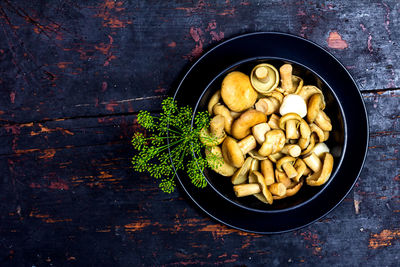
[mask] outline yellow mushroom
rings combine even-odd
[[[283,171],[286,173],[287,177],[291,179],[297,176],[298,174],[296,170],[293,166],[296,160],[294,157],[289,156],[285,156],[277,161],[276,166],[278,171],[283,172]]]
[[[216,105],[219,101],[221,96],[220,91],[219,89],[218,91],[214,93],[212,97],[211,97],[209,102],[208,105],[208,112],[211,114],[209,115],[213,115],[213,109],[214,105]]]
[[[296,168],[297,176],[293,178],[294,181],[299,182],[301,177],[303,176],[307,169],[307,167],[305,163],[302,159],[298,158],[297,159],[294,165],[295,170]]]
[[[222,143],[226,136],[224,129],[224,117],[220,115],[216,115],[210,122],[209,129],[203,128],[202,128],[199,135],[200,140],[204,145],[209,146],[213,146],[218,145]]]
[[[268,132],[267,132],[265,136],[265,140],[258,152],[261,156],[267,156],[281,151],[285,144],[285,136],[283,131],[281,130],[272,130]]]
[[[262,160],[260,164],[261,169],[261,173],[263,174],[266,184],[266,185],[270,185],[274,183],[275,183],[275,179],[273,163],[270,160],[266,159],[267,160]]]
[[[296,158],[296,157],[300,156],[301,152],[301,149],[299,145],[293,144],[286,144],[281,151],[281,153],[288,155],[289,155]]]
[[[312,153],[307,156],[303,158],[304,161],[311,170],[316,173],[319,172],[322,166],[322,163],[318,156],[314,153]]]
[[[287,113],[281,117],[279,121],[279,128],[286,131],[286,138],[289,139],[298,139],[299,137],[298,133],[297,128],[302,120],[302,119],[298,114],[294,113]]]
[[[269,204],[272,204],[273,200],[271,192],[268,189],[265,183],[264,177],[261,173],[257,171],[254,171],[249,174],[249,181],[252,181],[252,183],[239,185],[235,185],[234,187],[234,191],[237,197],[242,197],[251,195],[259,193],[262,193],[262,195]],[[255,186],[253,185],[257,185],[257,187]]]
[[[279,196],[284,196],[286,193],[286,188],[283,183],[275,183],[269,186],[268,187],[269,191],[274,195]]]
[[[279,74],[277,69],[273,66],[269,64],[264,63],[256,66],[252,69],[250,77],[251,83],[254,89],[260,93],[265,95],[266,94],[272,91],[278,86],[279,80]]]
[[[327,182],[332,172],[333,166],[333,156],[329,153],[325,153],[325,155],[322,168],[320,171],[313,174],[308,177],[307,177],[306,181],[308,185],[313,186],[319,186]]]
[[[298,92],[302,87],[303,85],[303,81],[300,77],[293,75],[292,74],[293,69],[292,65],[288,64],[285,64],[281,66],[279,70],[281,78],[281,87],[282,93],[286,95]]]
[[[226,133],[230,134],[231,132],[231,128],[233,120],[233,117],[232,117],[230,112],[229,109],[220,103],[218,103],[213,106],[213,113],[216,115],[221,115],[224,117],[225,121],[224,128],[226,132]]]
[[[280,129],[279,127],[279,123],[280,117],[274,113],[274,114],[271,115],[269,121],[268,120],[268,125],[269,125],[271,129],[276,130]]]
[[[282,171],[282,172],[276,169],[275,170],[275,176],[276,182],[283,183],[287,188],[292,184],[291,179],[288,178],[285,172]]]
[[[246,182],[248,175],[248,171],[249,173],[252,162],[253,159],[251,157],[247,157],[243,165],[235,172],[231,178],[231,181],[233,185],[241,184],[245,182]]]
[[[224,160],[233,166],[238,168],[242,166],[244,162],[245,156],[247,153],[256,147],[256,143],[255,138],[251,135],[250,135],[243,139],[238,142],[234,139],[228,136],[224,141],[222,144],[222,153]]]
[[[267,118],[265,114],[259,111],[252,109],[250,109],[245,112],[237,119],[233,122],[232,126],[231,131],[232,136],[237,139],[241,139],[245,137],[250,134],[250,129],[254,126],[261,123],[266,122]]]
[[[241,112],[248,109],[253,106],[256,100],[258,95],[251,85],[249,77],[245,74],[241,72],[237,71],[233,71],[226,75],[222,83],[221,90],[221,96],[224,102],[230,110],[237,112]]]
[[[222,153],[220,147],[216,146],[212,146],[214,147],[206,147],[205,151],[206,159],[208,162],[211,168],[217,173],[223,176],[232,176],[236,170],[236,168],[227,163],[223,158]]]
[[[252,127],[252,133],[256,140],[258,144],[262,145],[262,144],[265,140],[265,135],[268,131],[272,130],[271,129],[267,123],[265,122],[256,125]]]

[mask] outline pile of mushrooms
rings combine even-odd
[[[283,64],[278,71],[272,64],[259,64],[251,71],[250,76],[238,71],[231,72],[224,77],[221,88],[210,98],[207,111],[213,116],[208,129],[202,129],[200,136],[201,141],[206,147],[206,157],[214,171],[223,176],[231,177],[234,192],[237,197],[254,196],[265,203],[272,204],[274,200],[278,200],[295,195],[305,183],[310,186],[320,186],[327,182],[332,172],[333,166],[333,158],[328,147],[325,143],[333,126],[329,117],[324,111],[325,107],[324,95],[320,89],[312,85],[303,86],[303,79],[292,74],[294,68],[289,64]],[[216,158],[219,163],[214,164]]]

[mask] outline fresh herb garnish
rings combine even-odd
[[[137,118],[137,122],[145,129],[145,134],[141,132],[136,132],[133,137],[132,141],[132,145],[138,152],[132,159],[134,171],[143,172],[147,171],[153,178],[161,179],[159,186],[161,190],[167,193],[173,192],[176,186],[174,181],[175,173],[173,167],[177,170],[186,170],[187,174],[191,181],[196,187],[203,188],[208,185],[202,173],[205,168],[210,166],[210,164],[217,165],[221,164],[217,158],[203,158],[201,151],[204,146],[199,139],[199,135],[202,128],[209,126],[210,116],[208,112],[199,112],[195,115],[193,128],[191,125],[193,110],[189,106],[183,107],[179,107],[174,99],[170,97],[162,101],[162,108],[163,112],[156,116],[151,115],[148,111],[140,111]]]

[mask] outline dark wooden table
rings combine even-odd
[[[400,4],[397,0],[379,1],[204,1],[115,1],[111,0],[91,1],[56,0],[50,1],[0,0],[0,136],[2,145],[0,149],[1,182],[0,191],[0,265],[39,266],[60,266],[69,264],[121,266],[182,265],[345,265],[398,266],[400,243],[400,65]],[[240,34],[255,31],[282,31],[302,36],[323,46],[341,60],[358,82],[368,110],[370,125],[370,145],[366,164],[355,187],[339,207],[323,219],[301,230],[279,235],[265,236],[233,230],[212,220],[195,207],[179,189],[170,195],[162,193],[152,178],[132,172],[130,162],[133,152],[129,143],[136,128],[135,117],[140,108],[158,112],[161,100],[174,90],[177,80],[196,58],[221,41]]]

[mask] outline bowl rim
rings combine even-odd
[[[274,35],[290,37],[308,43],[322,51],[340,66],[355,87],[363,110],[363,118],[365,121],[365,142],[362,153],[363,157],[360,163],[359,168],[355,173],[355,179],[335,204],[330,205],[330,207],[311,219],[296,225],[277,230],[250,229],[244,225],[239,226],[231,220],[227,220],[227,218],[223,218],[213,211],[210,211],[199,201],[190,192],[190,188],[185,187],[184,183],[181,179],[173,164],[172,166],[176,175],[181,188],[196,206],[211,218],[218,222],[235,229],[251,233],[264,234],[276,234],[285,233],[301,229],[310,225],[331,213],[336,208],[337,208],[352,190],[357,182],[365,164],[368,153],[368,148],[370,136],[369,120],[365,104],[359,88],[358,84],[350,73],[342,63],[330,52],[320,45],[312,41],[296,35],[277,31],[262,31],[258,32],[255,32],[240,34],[224,41],[212,47],[197,59],[184,73],[179,79],[180,80],[173,95],[173,99],[176,99],[183,83],[186,81],[187,77],[203,58],[207,56],[215,50],[228,43],[243,38],[248,38],[259,35]]]
[[[204,95],[210,88],[215,82],[218,79],[222,76],[228,74],[229,70],[238,67],[243,64],[248,63],[255,61],[260,61],[260,63],[269,63],[267,62],[261,62],[264,60],[276,60],[293,63],[300,66],[306,70],[311,72],[315,76],[322,81],[332,94],[339,108],[341,115],[343,119],[344,131],[343,133],[344,137],[343,147],[342,148],[340,157],[335,169],[326,183],[322,187],[322,188],[311,197],[299,203],[289,207],[281,209],[276,209],[272,210],[252,208],[231,199],[218,190],[208,178],[202,171],[203,176],[206,180],[208,185],[216,192],[222,197],[233,204],[243,209],[249,210],[254,212],[269,213],[278,213],[292,210],[300,207],[308,203],[316,198],[328,187],[331,182],[336,176],[342,164],[347,148],[347,122],[346,117],[341,104],[336,94],[329,84],[317,73],[301,63],[297,62],[293,60],[286,59],[281,57],[262,56],[260,57],[253,57],[241,60],[229,66],[223,70],[218,73],[207,85],[203,90],[197,101],[195,106],[193,110],[193,114],[191,123],[191,127],[193,128],[195,116],[198,110],[199,105]],[[197,156],[193,150],[193,156],[197,158]],[[272,205],[265,205],[265,207],[269,207]],[[284,202],[284,199],[280,200]]]

